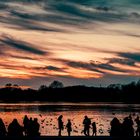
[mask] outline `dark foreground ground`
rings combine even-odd
[[[51,136],[43,136],[39,137],[0,137],[0,140],[23,140],[21,139],[26,140],[140,140],[140,137],[111,137],[105,136],[91,137],[77,136],[67,137],[63,136],[65,137]]]

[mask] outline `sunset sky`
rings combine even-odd
[[[132,81],[140,79],[140,0],[0,0],[0,80],[0,86],[10,82],[16,84],[37,88],[43,84],[47,85],[54,80],[60,80],[66,85],[76,85],[99,86],[100,84],[104,86],[114,83],[128,83]]]

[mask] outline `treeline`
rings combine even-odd
[[[62,101],[67,102],[114,102],[133,103],[140,103],[140,80],[137,82],[132,82],[129,84],[124,85],[118,84],[112,84],[107,87],[88,87],[80,85],[78,86],[74,86],[64,87],[62,82],[56,81],[52,82],[49,86],[43,85],[42,84],[38,90],[37,90],[29,88],[28,89],[24,89],[20,88],[21,87],[17,85],[7,84],[2,88],[0,90],[0,100],[5,102],[9,102],[28,101],[39,101],[58,102]]]

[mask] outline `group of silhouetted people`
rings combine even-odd
[[[24,128],[24,135],[27,136],[40,136],[40,131],[39,133],[40,125],[38,122],[38,119],[36,118],[32,119],[31,117],[30,120],[27,116],[26,114],[23,120]]]
[[[140,136],[140,120],[138,116],[137,117],[135,120],[135,121],[137,125],[137,129],[135,133],[134,129],[133,127],[134,123],[132,119],[131,115],[128,115],[130,116],[124,118],[122,123],[120,122],[118,118],[115,117],[115,119],[114,117],[110,124],[111,126],[110,136],[120,136],[131,137],[135,135],[136,132],[136,137],[137,136]]]
[[[30,120],[27,116],[26,114],[23,120],[23,126],[20,125],[17,119],[13,119],[13,120],[9,125],[7,129],[7,131],[5,125],[2,119],[0,117],[0,136],[38,136],[40,135],[39,131],[40,127],[40,123],[39,125],[37,118],[32,119],[31,117]]]
[[[83,131],[85,136],[89,136],[90,134],[90,129],[92,124],[92,133],[93,131],[92,135],[95,136],[96,136],[97,131],[96,124],[95,122],[91,123],[91,119],[86,116],[85,117],[83,121],[84,129]],[[58,118],[58,130],[59,128],[58,136],[61,136],[61,133],[64,128],[64,124],[62,120],[63,116],[61,114]],[[70,136],[72,131],[72,124],[70,119],[68,119],[68,121],[66,125],[67,133],[68,131],[68,136]]]
[[[40,131],[39,133],[40,127],[40,125],[37,118],[28,118],[28,117],[26,114],[23,119],[23,126],[20,125],[17,119],[13,119],[13,121],[8,125],[7,130],[4,123],[2,119],[0,117],[0,136],[40,136]],[[135,118],[136,125],[137,123],[137,127],[136,132],[133,127],[134,123],[133,119],[132,118],[130,114],[129,116],[124,118],[122,124],[120,121],[117,117],[114,117],[112,121],[110,122],[111,128],[110,132],[110,136],[116,137],[119,136],[123,136],[130,137],[136,135],[136,136],[140,136],[140,120],[138,115],[136,119]],[[97,131],[96,122],[91,122],[91,119],[86,116],[85,116],[83,120],[83,132],[85,136],[90,136],[90,128],[92,131],[92,136],[96,136],[97,135]],[[63,129],[64,131],[64,126],[66,127],[68,135],[69,136],[71,136],[72,128],[72,124],[70,119],[69,118],[65,126],[64,124],[63,119],[63,117],[64,116],[60,115],[57,120],[58,120],[58,136],[61,136]]]
[[[64,124],[62,119],[63,117],[61,114],[58,118],[58,130],[59,128],[58,136],[62,136],[61,135],[62,130],[64,130]],[[72,131],[72,124],[70,119],[68,119],[68,121],[66,125],[67,133],[68,131],[68,136],[70,136]]]
[[[92,128],[92,132],[92,136],[96,136],[97,131],[96,124],[95,122],[91,123],[91,119],[86,116],[85,117],[83,121],[84,129],[84,134],[85,136],[89,136],[90,134],[90,128]],[[92,127],[91,126],[92,124]]]

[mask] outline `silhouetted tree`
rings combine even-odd
[[[112,88],[117,90],[121,90],[122,85],[120,84],[111,84],[107,87],[110,88]]]
[[[137,86],[139,86],[140,88],[140,80],[138,80],[137,84],[136,82]]]
[[[136,82],[133,82],[129,84],[123,85],[117,84],[113,84],[107,87],[93,87],[79,86],[81,85],[75,86],[63,87],[63,83],[58,81],[55,81],[51,83],[49,87],[42,85],[38,90],[30,89],[32,88],[24,89],[21,88],[17,85],[13,85],[10,83],[6,84],[5,87],[1,88],[0,89],[0,100],[7,102],[14,101],[59,101],[84,102],[115,102],[134,103],[139,103],[139,97],[140,85],[140,81]]]
[[[14,83],[13,88],[15,88],[19,89],[21,87],[19,85],[15,84]]]
[[[48,87],[46,85],[42,85],[39,87],[39,91],[42,91],[47,89]]]
[[[11,88],[12,86],[12,84],[11,83],[7,83],[5,86],[5,88]]]
[[[48,86],[51,88],[63,88],[64,87],[62,82],[58,81],[54,81]]]

